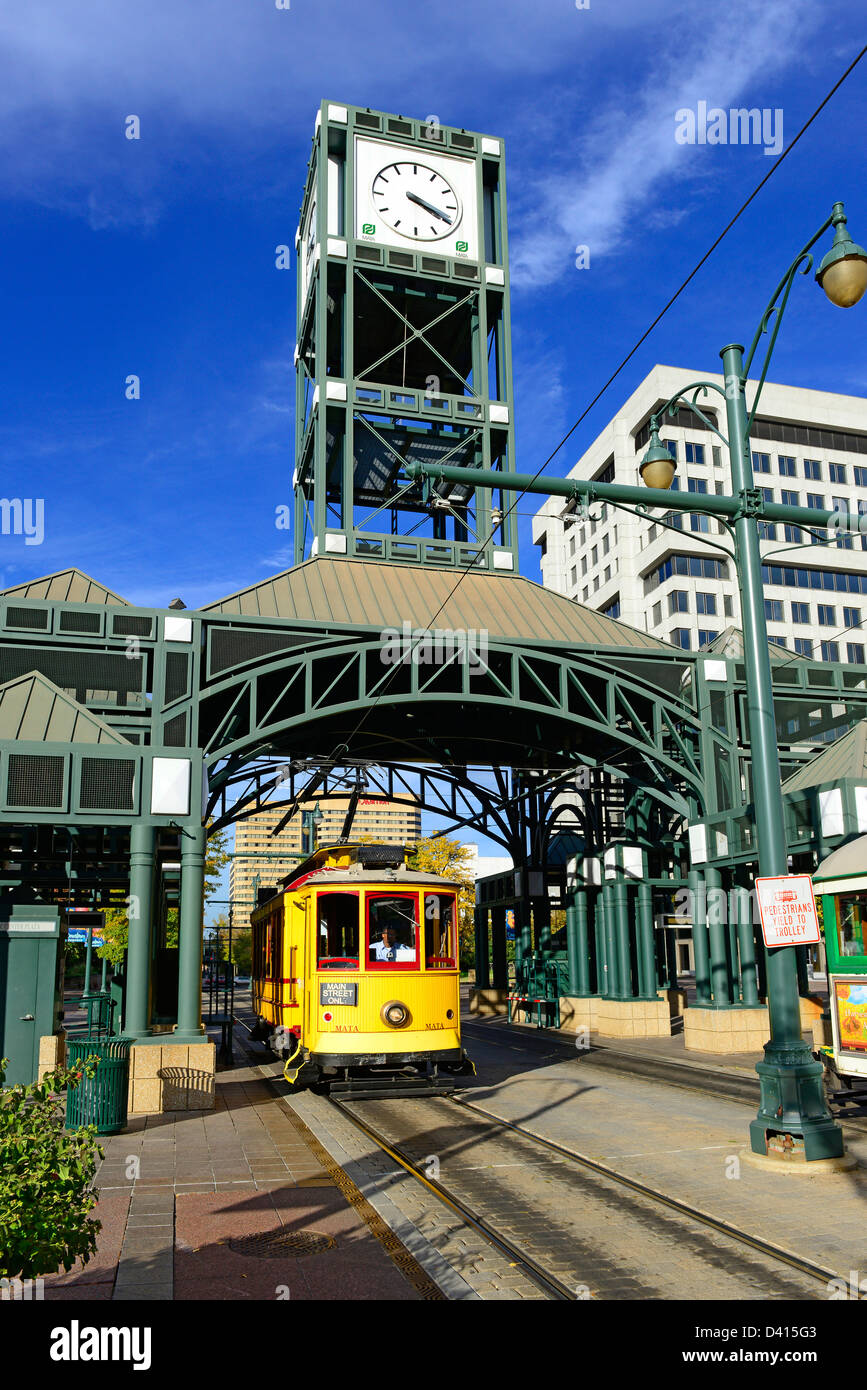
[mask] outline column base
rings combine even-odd
[[[755,1064],[761,1085],[761,1100],[757,1118],[750,1124],[750,1146],[753,1153],[778,1158],[783,1162],[807,1162],[839,1158],[844,1154],[843,1132],[830,1115],[824,1095],[821,1063],[814,1060],[807,1045],[803,1042],[790,1044],[767,1042],[764,1060]]]
[[[130,1050],[129,1114],[209,1110],[215,1107],[215,1090],[216,1050],[214,1042],[202,1042],[200,1038],[191,1044],[178,1042],[133,1044]]]
[[[469,1010],[470,1014],[485,1017],[504,1015],[508,1012],[508,999],[509,991],[505,988],[474,988],[470,990]]]
[[[767,1041],[770,1029],[767,1005],[752,1007],[736,1007],[716,1009],[693,1006],[685,1009],[683,1034],[685,1050],[720,1054],[733,1053],[760,1053]]]
[[[671,1035],[671,1015],[668,1001],[664,999],[646,1000],[610,1000],[596,996],[590,997],[569,996],[561,998],[561,1030],[574,1033],[584,1028],[602,1037],[629,1038],[667,1037]]]

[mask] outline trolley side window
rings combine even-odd
[[[837,932],[838,950],[841,957],[846,957],[867,954],[865,927],[867,920],[867,892],[841,896],[837,899]]]
[[[330,892],[317,894],[316,902],[317,924],[317,964],[320,969],[359,969],[359,897],[358,893]]]
[[[368,962],[373,969],[412,969],[418,966],[418,899],[416,894],[369,894],[367,898],[367,938]]]
[[[425,960],[427,969],[443,969],[454,968],[456,961],[456,901],[454,893],[427,893],[424,898],[425,910]]]

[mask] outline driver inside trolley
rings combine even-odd
[[[417,928],[415,904],[411,898],[394,896],[377,898],[370,901],[370,916],[369,959],[376,962],[414,962],[416,958],[416,940]]]

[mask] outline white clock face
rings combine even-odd
[[[354,181],[354,232],[356,239],[409,250],[427,247],[439,254],[475,260],[479,257],[477,168],[473,159],[444,152],[404,146],[370,137],[357,136],[355,142]]]
[[[408,158],[385,165],[374,177],[371,186],[371,202],[381,220],[401,236],[418,241],[438,241],[454,233],[461,220],[462,212],[459,196],[443,174],[420,162]]]

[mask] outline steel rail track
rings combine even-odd
[[[614,1048],[592,1046],[584,1055],[595,1065],[625,1075],[636,1076],[681,1089],[699,1091],[708,1096],[752,1104],[760,1099],[759,1081],[749,1076],[740,1077],[708,1066],[701,1067],[648,1054],[642,1056],[618,1051]],[[842,1103],[833,1102],[832,1114],[839,1124],[854,1137],[863,1136],[867,1128],[867,1116],[847,1115]],[[490,1035],[491,1025],[462,1022],[462,1032],[496,1047],[511,1049],[515,1045],[504,1038]],[[564,1039],[558,1035],[547,1039],[547,1046],[562,1051],[564,1061],[574,1056],[574,1048]],[[530,1050],[540,1050],[545,1044],[536,1032],[525,1034],[516,1034]]]
[[[678,1199],[671,1197],[596,1160],[556,1143],[523,1126],[504,1119],[462,1097],[449,1097],[451,1103],[481,1116],[504,1128],[515,1132],[550,1151],[637,1193],[760,1253],[765,1257],[792,1267],[797,1271],[826,1285],[829,1280],[840,1278],[839,1271],[830,1270],[750,1233]],[[867,1293],[859,1294],[860,1299],[867,1300]]]
[[[420,1172],[411,1159],[401,1148],[362,1119],[341,1100],[329,1098],[329,1102],[406,1172],[431,1192],[501,1253],[505,1255],[539,1287],[557,1301],[579,1301],[578,1294],[545,1269],[502,1234],[443,1184]],[[441,1097],[428,1097],[435,1100]]]
[[[544,1269],[534,1260],[491,1226],[488,1222],[442,1184],[421,1173],[408,1156],[399,1148],[360,1118],[340,1099],[328,1097],[329,1103],[371,1140],[409,1175],[430,1191],[445,1205],[452,1209],[464,1223],[476,1230],[485,1240],[524,1272],[531,1281],[552,1299],[558,1301],[578,1301],[577,1293]],[[235,1019],[248,1033],[252,1031],[249,1025],[236,1014]],[[442,1097],[426,1097],[426,1099],[442,1099]]]
[[[448,1097],[424,1097],[434,1103],[456,1106],[474,1114],[594,1173],[630,1190],[762,1255],[769,1260],[785,1265],[826,1286],[829,1280],[839,1278],[840,1274],[739,1228],[702,1210],[659,1191],[597,1160],[567,1148],[521,1125],[498,1116],[462,1096],[453,1095]],[[476,1230],[491,1244],[509,1257],[545,1292],[558,1301],[578,1301],[578,1295],[500,1233],[443,1184],[421,1173],[412,1160],[400,1147],[354,1113],[344,1101],[329,1098],[329,1102],[405,1171]],[[867,1293],[858,1293],[857,1298],[867,1302]],[[237,1021],[250,1032],[249,1026],[238,1017]]]

